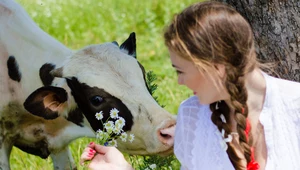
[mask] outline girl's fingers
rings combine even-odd
[[[100,145],[94,145],[93,149],[95,149],[98,153],[105,154],[110,151],[108,150],[111,150],[112,148],[113,147],[109,147]]]
[[[84,165],[84,162],[87,161],[92,160],[93,156],[91,155],[86,154],[82,154],[80,160],[80,165]]]
[[[96,152],[95,150],[90,148],[91,147],[86,147],[84,150],[84,151],[81,156],[80,161],[80,163],[82,166],[85,161],[93,159],[93,156],[94,158]]]
[[[89,147],[93,149],[95,148],[95,143],[94,142],[90,142],[87,147]]]

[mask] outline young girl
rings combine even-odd
[[[181,103],[178,114],[176,127],[174,151],[184,170],[228,170],[235,169],[240,170],[244,169],[251,170],[281,170],[285,169],[292,170],[300,169],[300,84],[295,82],[275,78],[268,75],[262,71],[256,57],[253,34],[251,28],[245,19],[232,8],[224,4],[216,2],[203,2],[194,4],[184,10],[180,14],[176,15],[171,23],[167,28],[164,35],[166,45],[170,53],[171,62],[178,74],[178,84],[186,86],[194,91],[194,96]],[[102,157],[101,161],[94,161],[92,165],[99,165],[105,163],[116,165],[121,162],[120,167],[132,168],[126,164],[122,156],[113,162],[105,157],[108,153],[113,152],[117,155],[121,154],[115,148],[97,147],[93,144],[87,147],[82,156],[82,160],[91,160],[95,155],[87,156],[90,149],[100,152]],[[106,148],[105,153],[102,148]]]

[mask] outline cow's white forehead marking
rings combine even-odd
[[[120,50],[117,46],[112,43],[106,43],[99,45],[92,45],[80,50],[73,55],[64,66],[63,73],[63,77],[75,77],[82,83],[84,83],[92,87],[98,87],[102,88],[109,93],[117,97],[128,95],[124,93],[130,93],[130,95],[139,94],[143,91],[147,92],[141,69],[138,64],[135,58],[126,54]]]

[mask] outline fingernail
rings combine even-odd
[[[95,153],[96,151],[92,149],[90,149],[89,152],[91,153]]]
[[[93,143],[95,142],[90,142],[90,144],[89,145],[95,144]]]

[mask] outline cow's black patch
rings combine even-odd
[[[83,127],[82,122],[83,124],[84,117],[80,109],[78,108],[77,108],[73,110],[68,113],[68,117],[66,118],[67,120],[72,122],[78,125],[79,126]]]
[[[39,73],[40,78],[44,86],[47,86],[51,85],[53,80],[54,80],[54,77],[50,74],[50,70],[51,72],[55,67],[55,65],[50,63],[47,63],[45,64],[40,68]]]
[[[38,142],[33,145],[34,147],[26,145],[25,145],[21,143],[16,142],[14,145],[15,146],[23,151],[28,153],[31,154],[38,156],[44,159],[45,159],[50,155],[50,151],[48,149],[48,144],[44,141],[40,141]]]
[[[7,61],[8,74],[11,79],[15,81],[20,82],[21,80],[21,72],[19,71],[19,67],[17,62],[14,56],[9,56],[8,60]]]
[[[130,111],[122,101],[108,93],[103,89],[95,87],[91,87],[83,83],[80,83],[77,79],[73,77],[72,79],[67,79],[67,83],[71,90],[71,94],[72,94],[78,106],[89,122],[94,131],[96,131],[103,128],[101,121],[96,119],[95,114],[101,111],[103,112],[103,120],[105,121],[109,118],[111,109],[115,108],[119,110],[119,116],[125,119],[126,123],[122,130],[127,131],[132,129],[133,123],[133,117]]]

